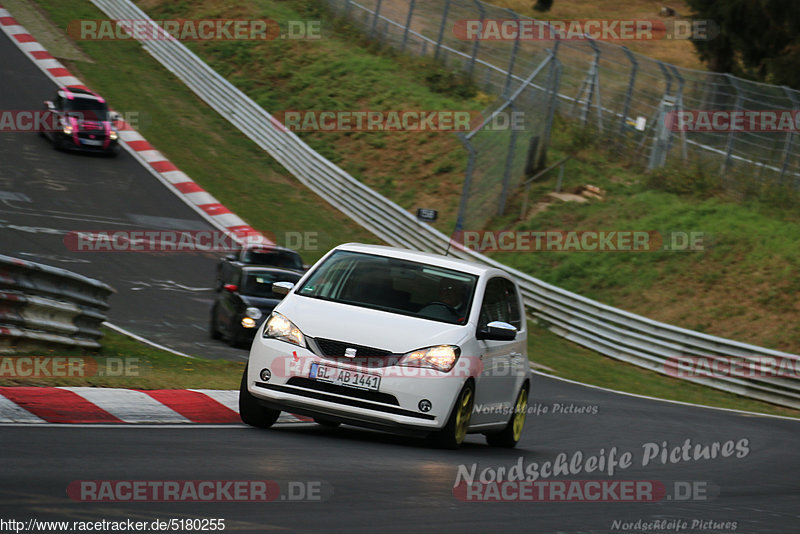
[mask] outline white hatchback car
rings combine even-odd
[[[443,447],[458,448],[467,433],[485,433],[489,445],[514,447],[520,438],[525,420],[530,383],[526,346],[527,332],[521,296],[515,282],[501,270],[444,256],[374,245],[346,244],[329,251],[296,285],[287,282],[275,283],[276,292],[287,292],[253,341],[240,389],[240,412],[243,422],[258,427],[271,427],[282,411],[309,416],[322,425],[352,424],[396,432],[429,436]]]

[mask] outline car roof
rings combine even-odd
[[[499,274],[510,278],[508,274],[493,267],[463,260],[450,256],[425,252],[415,251],[386,246],[355,243],[348,243],[336,247],[335,250],[344,250],[407,260],[436,266],[477,275]]]
[[[288,252],[293,253],[299,255],[299,253],[295,250],[277,245],[263,244],[250,244],[245,246],[244,246],[243,250],[261,250],[269,252],[270,251]]]
[[[58,88],[58,94],[70,100],[76,98],[80,98],[92,100],[102,103],[106,103],[105,100],[96,93],[82,86],[66,86]]]
[[[250,274],[266,273],[283,274],[290,274],[294,276],[302,276],[296,270],[271,267],[257,266],[242,266],[241,268],[243,273]]]

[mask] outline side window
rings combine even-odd
[[[514,326],[519,330],[522,326],[522,318],[516,291],[514,285],[508,279],[497,277],[490,280],[487,284],[486,290],[480,313],[479,327],[484,326],[490,322],[496,321],[500,321],[508,323]]]

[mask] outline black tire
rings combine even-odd
[[[520,389],[514,406],[514,410],[508,423],[502,431],[485,435],[488,445],[495,447],[510,448],[514,448],[521,437],[527,415],[528,385],[526,382]]]
[[[335,428],[340,426],[341,424],[340,422],[322,417],[315,417],[314,420],[319,425],[330,428]]]
[[[239,397],[239,410],[240,416],[243,422],[248,425],[260,428],[269,428],[275,423],[280,415],[280,411],[267,408],[261,405],[253,395],[248,392],[247,385],[247,379],[248,369],[246,365],[241,381]]]
[[[53,149],[57,151],[65,151],[66,149],[60,135],[54,133],[51,141]]]
[[[212,306],[210,322],[209,327],[209,335],[211,339],[217,340],[221,339],[221,334],[219,331],[219,326],[217,320],[217,309],[216,305]]]
[[[474,406],[474,385],[472,381],[468,381],[463,387],[458,397],[445,427],[429,436],[435,445],[441,448],[452,449],[457,449],[463,441],[467,433]]]

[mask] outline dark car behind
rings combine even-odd
[[[225,338],[231,346],[242,347],[250,343],[259,327],[284,296],[273,292],[273,283],[282,281],[296,283],[302,274],[282,269],[248,266],[234,266],[229,277],[225,278],[222,289],[217,295],[211,311],[211,317],[209,329],[212,339]]]

